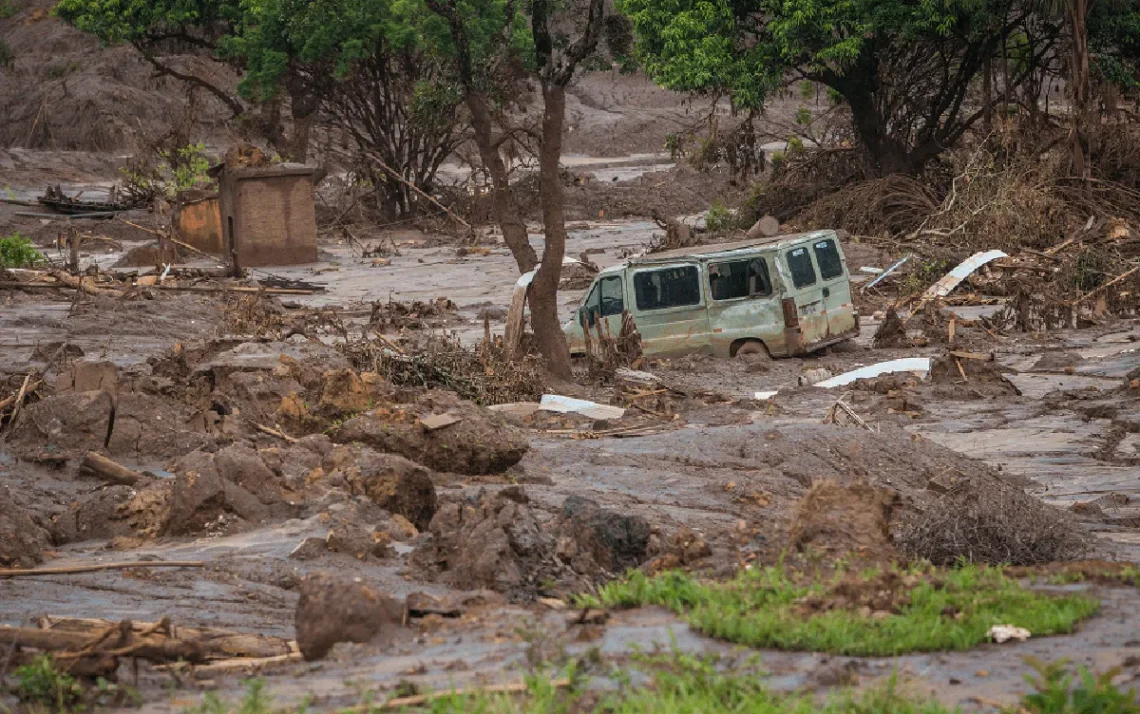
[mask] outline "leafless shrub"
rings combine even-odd
[[[452,390],[460,397],[485,405],[524,401],[538,401],[545,388],[545,370],[541,357],[531,354],[509,358],[499,339],[484,340],[473,348],[464,347],[455,335],[435,335],[424,336],[414,344],[398,351],[391,341],[381,337],[347,340],[340,347],[358,370],[375,372],[396,386]]]
[[[1090,537],[1062,511],[1043,503],[1013,486],[995,480],[981,487],[976,481],[955,488],[928,503],[921,513],[907,520],[896,536],[896,545],[908,555],[940,565],[951,565],[962,559],[972,562],[996,564],[1031,565],[1078,559],[1088,554],[1091,549]]]

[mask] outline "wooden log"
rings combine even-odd
[[[120,570],[136,568],[161,568],[165,567],[182,568],[200,568],[204,566],[203,561],[132,561],[126,562],[99,563],[79,566],[69,566],[27,569],[0,569],[0,577],[17,577],[83,573],[107,570]]]
[[[111,288],[101,288],[85,281],[80,277],[72,276],[62,271],[57,270],[51,272],[52,277],[63,284],[86,294],[95,296],[99,295],[103,295],[111,297],[123,297],[124,291]]]
[[[17,418],[21,410],[24,399],[27,393],[31,374],[26,374],[21,387],[15,398],[15,403],[10,420],[10,424],[15,424]]]
[[[283,638],[216,628],[195,627],[176,625],[166,621],[156,623],[131,621],[131,628],[134,633],[152,635],[159,633],[172,638],[199,642],[207,659],[228,660],[232,658],[265,659],[290,656],[298,651],[295,642]],[[106,619],[44,616],[37,619],[37,625],[42,629],[58,632],[85,634],[90,637],[113,627],[119,627],[119,623]]]
[[[142,473],[126,467],[96,452],[90,451],[85,454],[80,467],[114,484],[133,486],[142,481],[150,481],[149,477]]]
[[[199,642],[176,639],[160,634],[134,634],[130,621],[124,621],[100,632],[91,633],[54,631],[35,628],[0,626],[0,644],[49,652],[59,659],[65,660],[93,655],[138,657],[156,662],[169,662],[182,660],[195,663],[206,661],[204,650]]]

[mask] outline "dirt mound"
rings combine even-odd
[[[431,471],[396,454],[381,453],[369,448],[354,444],[337,446],[324,458],[323,468],[330,483],[343,482],[353,496],[365,496],[373,503],[392,514],[400,515],[421,531],[428,527],[437,510],[437,497]]]
[[[849,557],[864,562],[885,563],[893,560],[895,552],[891,542],[890,525],[894,508],[899,500],[896,493],[859,482],[843,486],[834,480],[816,482],[800,502],[789,536],[789,549],[813,556],[822,556],[831,561]]]
[[[53,541],[57,544],[63,544],[87,540],[112,538],[133,535],[134,531],[130,523],[121,517],[120,510],[135,494],[135,489],[128,486],[114,485],[86,494],[72,504],[66,512],[57,516],[52,524],[51,533]]]
[[[158,136],[169,130],[172,119],[194,109],[199,137],[206,137],[230,115],[222,103],[206,91],[187,92],[187,84],[161,75],[130,46],[104,47],[98,39],[66,24],[51,13],[54,3],[47,0],[28,0],[10,5],[16,12],[0,21],[0,33],[11,50],[13,61],[0,75],[0,146],[107,152],[137,151],[142,136]],[[210,82],[232,89],[236,76],[210,60],[185,56],[170,58],[177,70],[208,77]]]
[[[473,502],[460,501],[443,504],[429,525],[431,540],[416,550],[412,558],[429,573],[457,588],[468,589],[485,588],[510,593],[537,588],[541,573],[551,570],[554,539],[543,530],[530,506],[528,497],[522,487],[512,486],[495,492],[481,491]]]
[[[387,639],[399,634],[404,617],[404,604],[354,578],[326,573],[316,573],[305,578],[300,585],[300,595],[294,616],[297,644],[305,659],[310,661],[323,658],[337,642],[370,642],[376,639]]]
[[[269,508],[254,495],[240,486],[222,477],[215,471],[208,470],[201,473],[190,471],[175,476],[171,490],[169,512],[163,530],[164,535],[226,534],[243,530],[250,525],[264,521],[270,514]]]
[[[473,475],[499,473],[518,463],[529,448],[526,438],[501,415],[472,403],[461,401],[443,393],[428,393],[403,409],[395,410],[384,408],[352,418],[330,434],[333,440],[341,443],[358,442],[386,452],[396,453],[438,471]],[[418,420],[435,414],[447,414],[457,419],[457,423],[435,430],[428,430]]]
[[[962,388],[948,391],[944,394],[940,391],[939,396],[949,396],[960,395],[967,398],[982,396],[1014,396],[1020,394],[1019,390],[1006,378],[998,364],[994,361],[967,357],[959,357],[950,352],[932,360],[928,379],[931,384],[958,387]]]
[[[6,487],[0,487],[0,566],[13,567],[31,567],[43,561],[43,552],[50,545],[48,533],[33,522],[26,512],[15,503]]]
[[[623,515],[603,509],[594,501],[578,496],[570,496],[565,501],[556,528],[557,536],[556,555],[580,574],[593,575],[600,571],[617,574],[639,566],[647,559],[647,551],[651,530],[650,525],[643,517]]]
[[[896,537],[899,548],[910,556],[928,560],[937,565],[952,565],[961,558],[974,562],[1015,565],[1031,565],[1078,559],[1087,555],[1091,548],[1091,539],[1068,513],[1046,505],[1018,488],[997,479],[966,479],[954,474],[948,474],[931,484],[932,495],[916,512],[905,515],[900,521]]]
[[[48,397],[26,407],[22,412],[8,439],[13,453],[24,461],[57,461],[78,458],[88,451],[102,449],[110,437],[112,406],[112,396],[104,391],[90,391],[69,393]]]
[[[910,341],[906,333],[905,324],[894,308],[890,307],[886,312],[884,317],[873,337],[873,346],[877,348],[887,348],[905,346],[909,346]]]

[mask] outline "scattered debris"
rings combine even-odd
[[[922,374],[929,372],[931,363],[930,358],[901,358],[859,368],[817,383],[813,386],[829,389],[848,385],[860,379],[869,379],[883,375],[898,372],[907,372]]]
[[[577,399],[560,395],[544,394],[541,399],[539,409],[559,413],[576,413],[591,419],[602,420],[614,420],[622,418],[625,412],[624,408],[600,404],[586,400]]]
[[[1003,250],[991,250],[977,253],[968,258],[953,269],[926,291],[923,296],[923,301],[947,296],[967,277],[986,264],[1001,258],[1009,257]]]
[[[1000,644],[1012,640],[1022,642],[1028,640],[1031,635],[1029,630],[1011,625],[993,625],[987,632],[987,636],[994,642]]]

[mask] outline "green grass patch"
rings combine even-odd
[[[825,699],[817,699],[809,694],[773,692],[759,682],[763,673],[752,667],[721,667],[716,659],[676,654],[663,657],[641,658],[630,671],[610,673],[620,683],[616,691],[600,692],[574,686],[559,689],[542,675],[528,677],[526,691],[520,694],[453,694],[434,700],[429,708],[432,714],[564,714],[584,712],[611,714],[713,714],[723,712],[746,712],[750,714],[948,714],[949,710],[933,700],[913,698],[900,691],[893,679],[882,685],[857,694],[845,689]]]
[[[636,571],[601,588],[597,596],[582,596],[580,605],[623,608],[660,604],[683,616],[693,627],[710,636],[754,647],[824,652],[855,656],[891,656],[911,652],[965,650],[985,642],[990,626],[1007,623],[1026,628],[1035,636],[1071,633],[1078,622],[1098,611],[1100,601],[1083,594],[1052,595],[1029,590],[997,568],[965,564],[957,569],[907,571],[904,589],[895,595],[892,609],[868,613],[866,608],[838,607],[805,613],[806,601],[826,602],[835,593],[840,581],[803,583],[792,580],[783,569],[771,568],[744,571],[728,582],[705,582],[678,570],[651,577]],[[873,583],[877,572],[843,575],[848,590],[861,579]]]

